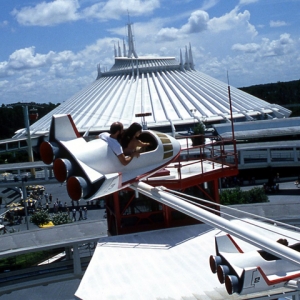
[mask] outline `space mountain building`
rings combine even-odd
[[[134,44],[131,24],[128,24],[128,46],[124,45],[115,47],[115,62],[111,69],[103,72],[98,64],[98,75],[95,81],[30,126],[31,137],[47,135],[49,131],[52,114],[71,114],[79,132],[93,134],[108,130],[112,122],[121,121],[126,129],[133,122],[147,124],[148,128],[170,133],[186,130],[196,122],[202,121],[207,124],[230,123],[231,117],[227,84],[195,70],[191,46],[185,48],[184,54],[180,50],[180,60],[178,61],[173,57],[158,57],[138,56]],[[290,116],[290,111],[278,105],[269,103],[235,88],[231,87],[232,117],[235,122],[286,118]],[[16,136],[23,136],[26,130],[20,130]]]

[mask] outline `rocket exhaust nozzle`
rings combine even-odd
[[[40,148],[40,152],[41,158],[44,163],[49,165],[50,164],[53,162],[58,155],[59,149],[55,144],[45,141],[41,144]]]
[[[88,184],[84,178],[77,176],[71,176],[67,181],[67,190],[68,194],[72,200],[79,201],[79,200],[87,195],[90,189]]]
[[[62,159],[58,158],[60,159],[56,159],[53,164],[53,170],[55,178],[61,183],[67,180],[72,174],[73,168],[71,162],[67,159]]]

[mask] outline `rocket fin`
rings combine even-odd
[[[243,253],[243,251],[238,245],[232,238],[230,235],[226,234],[225,235],[221,235],[216,237],[215,239],[216,245],[216,253],[219,254],[220,252],[233,253]]]
[[[78,163],[81,167],[85,173],[86,175],[89,179],[91,183],[93,183],[103,177],[104,175],[95,170],[84,163],[82,161],[78,160]]]
[[[62,114],[64,115],[53,115],[49,134],[49,141],[66,141],[78,138],[80,137],[80,135],[77,129],[71,116],[72,115],[66,114]]]
[[[117,191],[121,189],[122,185],[122,177],[121,173],[113,173],[105,175],[105,180],[98,191],[97,191],[93,197],[94,199],[97,198],[110,194]]]

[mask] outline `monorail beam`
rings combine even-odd
[[[300,266],[300,253],[281,244],[271,240],[266,237],[254,232],[249,227],[249,230],[244,230],[244,228],[237,228],[234,223],[214,214],[178,198],[172,194],[164,191],[164,187],[154,187],[142,182],[136,182],[129,187],[161,203],[173,208],[194,218],[230,234],[236,237],[277,256],[299,266]]]

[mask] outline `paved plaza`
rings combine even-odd
[[[79,213],[78,211],[80,207],[82,208],[87,207],[87,220],[103,220],[105,210],[103,201],[93,201],[92,203],[88,203],[83,200],[73,202],[70,198],[67,193],[66,186],[56,182],[44,184],[45,189],[45,193],[52,194],[52,202],[48,201],[49,209],[50,213],[53,213],[54,207],[54,203],[60,200],[63,206],[62,210],[65,211],[65,202],[70,211],[74,208],[76,209],[76,220],[78,221],[79,217]],[[13,223],[15,224],[11,225],[7,222],[3,222],[9,232],[27,230],[27,224],[25,221],[24,217],[21,224]],[[0,214],[3,214],[9,210],[3,203],[0,208]],[[31,222],[28,222],[28,230],[39,228]],[[41,201],[40,201],[43,208],[46,208],[46,200],[44,196],[43,196]],[[28,210],[29,219],[30,221],[30,214]],[[70,213],[71,218],[73,213]],[[19,200],[15,200],[16,203]]]
[[[39,286],[21,290],[18,290],[14,292],[0,296],[0,300],[21,300],[25,299],[36,300],[41,299],[46,300],[51,299],[64,300],[75,299],[74,295],[80,283],[80,278],[59,283],[55,283],[44,286]],[[275,207],[274,214],[280,215],[281,214],[285,215],[286,213],[282,209],[283,206],[287,209],[292,206],[293,215],[290,215],[288,222],[298,218],[298,213],[300,210],[300,189],[295,183],[296,179],[291,178],[284,180],[282,179],[280,183],[280,191],[276,193],[268,195],[270,202],[262,205]],[[52,204],[57,199],[67,203],[71,208],[72,202],[68,196],[65,187],[58,183],[45,184],[46,191],[53,194]],[[88,221],[95,220],[103,220],[104,208],[95,207],[89,206],[85,203],[78,202],[80,206],[87,205],[88,209]],[[258,182],[254,185],[246,185],[240,188],[247,190],[256,187],[262,186],[263,182]],[[11,226],[17,231],[27,230],[25,222],[23,224]],[[34,224],[29,223],[29,230],[38,228]],[[1,211],[2,213],[5,209],[2,204]],[[43,206],[45,203],[45,199],[43,199]],[[84,219],[79,222],[86,222]],[[28,298],[23,295],[30,295]],[[254,205],[248,205],[249,207]]]

